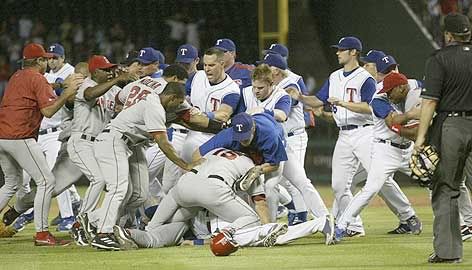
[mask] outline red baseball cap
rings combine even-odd
[[[398,86],[408,84],[408,80],[406,76],[400,73],[392,72],[385,77],[383,81],[383,88],[377,93],[386,93]]]
[[[109,61],[105,56],[99,55],[93,55],[89,60],[88,62],[89,68],[90,73],[92,73],[97,69],[105,69],[117,66],[117,64],[114,64]]]
[[[50,53],[47,53],[41,44],[34,43],[30,43],[26,45],[23,50],[23,59],[33,59],[41,57],[52,58],[54,55]]]

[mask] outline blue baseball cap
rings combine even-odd
[[[383,74],[387,74],[388,73],[388,69],[393,65],[398,66],[397,62],[396,61],[393,56],[389,55],[386,56],[381,58],[376,62],[377,71]]]
[[[386,55],[383,51],[375,50],[370,50],[364,57],[360,57],[360,60],[365,63],[377,63],[378,60],[382,58],[386,56]]]
[[[139,54],[138,55],[135,59],[136,60],[139,62],[143,64],[149,64],[155,62],[160,61],[160,57],[158,51],[151,47],[145,47],[147,48],[143,48],[138,51]]]
[[[198,51],[195,47],[190,44],[184,44],[177,49],[177,54],[175,62],[180,63],[189,63],[193,62],[197,57],[198,59]]]
[[[266,64],[270,66],[276,67],[283,70],[287,69],[288,67],[286,59],[279,54],[276,54],[270,53],[265,55],[263,60],[262,61],[258,61],[255,63],[260,64]]]
[[[225,38],[221,39],[217,39],[215,43],[214,47],[226,52],[227,51],[236,51],[236,46],[234,42],[230,39]]]
[[[47,51],[48,53],[52,53],[55,57],[56,56],[64,57],[65,53],[64,47],[60,44],[58,43],[54,43],[49,46]]]
[[[263,54],[273,53],[274,54],[278,54],[282,56],[283,57],[288,57],[289,52],[287,47],[283,45],[278,43],[273,43],[275,44],[271,44],[269,48],[263,51]]]
[[[242,141],[247,140],[251,137],[252,129],[253,125],[254,125],[253,121],[252,116],[245,112],[243,112],[234,116],[231,120],[233,137],[233,141]]]
[[[330,47],[340,49],[342,50],[355,49],[359,51],[362,51],[362,45],[361,41],[357,38],[352,36],[347,36],[349,37],[344,37],[340,39],[337,45],[333,45]]]

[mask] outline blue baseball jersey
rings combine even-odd
[[[252,157],[256,164],[268,163],[274,165],[278,165],[279,163],[288,159],[285,149],[286,143],[283,130],[280,124],[276,122],[270,114],[264,113],[252,115],[256,126],[255,135],[249,147],[242,146],[239,142],[233,140],[233,131],[231,127],[221,131],[205,143],[199,147],[199,151],[202,156],[214,149],[219,148],[225,148],[245,153]]]

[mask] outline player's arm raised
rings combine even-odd
[[[134,81],[140,78],[139,77],[137,73],[138,72],[124,72],[119,75],[119,76],[112,79],[103,83],[101,83],[93,87],[91,87],[87,88],[84,92],[84,99],[88,101],[90,101],[95,99],[103,95],[104,94],[112,87],[116,84],[122,82]]]
[[[64,89],[65,89],[52,105],[45,107],[41,109],[41,113],[46,117],[50,118],[70,99],[74,98],[81,83],[83,82],[84,78],[81,74],[71,74],[64,82]]]
[[[318,97],[314,96],[307,96],[300,93],[297,89],[293,88],[289,88],[284,90],[290,95],[292,99],[297,100],[301,102],[306,106],[314,108],[317,108],[322,106],[325,104]]]

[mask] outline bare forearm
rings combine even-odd
[[[276,121],[281,122],[285,122],[287,120],[287,116],[284,111],[278,109],[274,109],[273,111],[274,113],[274,117]]]
[[[69,97],[64,95],[60,95],[53,104],[49,106],[42,109],[41,108],[41,112],[45,117],[49,118],[53,116],[59,109],[63,107]]]
[[[118,83],[118,80],[119,79],[115,78],[111,80],[97,85],[96,86],[87,88],[84,92],[84,99],[88,101],[92,100],[101,96],[104,94],[112,87],[117,83]]]
[[[267,202],[265,199],[260,199],[262,200],[255,200],[254,202],[255,206],[255,210],[258,215],[260,219],[262,224],[266,224],[270,223],[270,217]]]
[[[436,108],[437,102],[436,100],[433,100],[423,99],[421,107],[420,122],[418,130],[418,137],[420,137],[424,138],[426,135],[434,113]]]
[[[320,107],[324,105],[324,103],[315,96],[310,96],[300,95],[298,100],[301,102],[305,105],[309,107],[315,108]]]
[[[187,163],[177,155],[177,153],[174,147],[166,140],[156,140],[156,144],[157,143],[159,147],[165,155],[170,160],[174,163],[181,168],[187,171],[189,167]]]
[[[273,165],[268,163],[263,163],[265,164],[260,165],[263,174],[270,173],[276,171],[279,167],[278,163],[277,165]]]
[[[339,105],[353,112],[365,114],[371,114],[371,110],[367,102],[341,102]]]
[[[399,135],[403,137],[412,140],[413,142],[416,138],[418,130],[418,127],[408,128],[403,127],[400,131]]]

